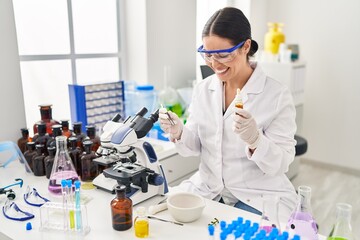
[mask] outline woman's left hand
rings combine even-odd
[[[243,109],[238,108],[234,107],[233,121],[233,131],[238,134],[239,134],[242,140],[247,144],[249,148],[253,150],[257,148],[259,142],[260,136],[256,121],[255,120],[249,112]]]

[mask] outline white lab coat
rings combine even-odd
[[[249,111],[257,122],[258,127],[262,132],[260,143],[252,156],[245,144],[237,134],[232,130],[233,120],[232,115],[234,102],[230,105],[224,115],[222,110],[223,84],[214,74],[202,81],[195,87],[191,104],[189,108],[189,115],[180,140],[175,144],[180,156],[195,156],[199,155],[201,159],[198,172],[189,179],[181,183],[178,189],[197,193],[212,200],[219,195],[225,186],[236,198],[262,212],[263,196],[274,194],[280,197],[279,212],[280,219],[286,221],[295,207],[297,198],[294,188],[285,174],[288,170],[289,165],[294,159],[296,142],[294,136],[296,129],[295,117],[296,113],[292,97],[288,88],[279,82],[266,76],[259,66],[253,61],[250,65],[254,68],[254,72],[242,90],[242,96],[245,110]]]

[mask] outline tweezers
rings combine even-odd
[[[147,216],[147,218],[161,221],[170,223],[182,226],[185,224],[177,222],[164,219],[153,216]]]
[[[175,125],[175,124],[174,120],[173,120],[168,112],[166,112],[166,113],[168,117],[168,119],[171,125]]]

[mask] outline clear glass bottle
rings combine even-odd
[[[52,118],[52,105],[50,104],[47,104],[43,105],[39,105],[40,108],[41,120],[35,123],[33,127],[34,134],[37,133],[37,125],[44,122],[46,125],[46,131],[49,135],[50,134],[52,133],[52,129],[51,126],[56,124],[60,124],[59,122],[53,119]]]
[[[241,91],[240,88],[237,88],[237,91],[234,102],[235,103],[235,107],[238,108],[244,109],[243,108],[243,103],[241,95]]]
[[[24,157],[32,171],[33,171],[33,167],[32,158],[37,154],[35,148],[35,143],[33,142],[29,142],[25,145],[27,145],[27,150],[24,154]]]
[[[67,147],[67,138],[64,136],[57,136],[56,139],[56,152],[54,160],[54,164],[51,173],[51,177],[50,175],[48,190],[52,193],[56,195],[61,195],[61,180],[66,179],[66,180],[71,179],[73,184],[75,180],[80,180],[77,174],[74,166],[68,152]]]
[[[344,203],[337,203],[336,206],[336,221],[331,231],[327,240],[354,240],[354,237],[352,232],[351,221],[352,206],[350,204]]]
[[[127,230],[131,228],[133,224],[132,219],[132,207],[133,209],[132,201],[130,198],[126,197],[126,186],[124,185],[119,185],[115,187],[116,195],[116,197],[112,200],[110,204],[112,217],[112,223],[113,229],[117,230],[118,231],[122,231]]]
[[[87,125],[89,126],[86,126],[86,130],[87,136],[92,142],[93,143],[92,147],[92,151],[96,152],[97,150],[100,146],[100,137],[96,135],[96,127],[91,125]]]
[[[29,136],[29,130],[26,128],[21,128],[21,131],[22,137],[18,139],[17,144],[22,153],[23,153],[27,150],[26,143],[32,140],[31,139]]]
[[[138,207],[136,210],[137,216],[134,221],[135,236],[139,238],[147,238],[149,235],[149,221],[146,215],[146,208],[144,207]]]
[[[270,233],[274,228],[277,228],[280,233],[281,229],[278,215],[279,197],[274,195],[266,195],[268,196],[264,196],[263,206],[261,219],[260,224],[260,229],[262,229],[266,231],[266,233]]]
[[[70,137],[69,139],[68,137],[69,147],[69,154],[71,158],[77,173],[80,178],[82,178],[81,172],[82,172],[81,158],[82,150],[78,147],[77,146],[77,138],[75,137]]]
[[[62,131],[62,135],[67,137],[68,138],[72,136],[72,133],[69,128],[69,120],[61,120]]]
[[[44,155],[45,149],[44,151],[45,146],[41,144],[37,144],[39,145],[36,145],[36,154],[32,159],[33,168],[33,172],[35,176],[45,176],[45,171],[44,160],[46,156]]]
[[[45,157],[44,161],[45,167],[45,173],[48,180],[50,177],[53,165],[56,151],[56,147],[54,146],[52,146],[47,148],[48,152],[49,155]]]
[[[85,182],[90,182],[95,179],[98,175],[98,166],[93,161],[93,159],[97,158],[94,151],[91,151],[93,143],[89,140],[87,140],[83,142],[83,143],[85,150],[81,156],[81,167],[82,171],[81,176],[81,180]]]
[[[307,186],[298,186],[298,195],[299,201],[295,209],[291,215],[288,221],[287,226],[287,231],[295,233],[310,240],[317,240],[318,238],[317,234],[318,232],[317,226],[312,214],[311,205],[311,188]]]

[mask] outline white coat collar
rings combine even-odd
[[[259,65],[255,62],[250,62],[250,65],[254,70],[252,74],[242,90],[242,99],[244,103],[248,100],[248,94],[257,94],[262,92],[264,88],[266,79],[266,75],[265,74]],[[213,77],[214,78],[210,83],[208,87],[209,90],[216,91],[222,91],[222,81],[216,77],[215,73]]]

